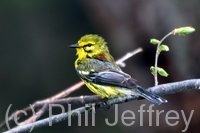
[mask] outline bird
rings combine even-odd
[[[91,91],[96,94],[102,97],[103,98],[111,99],[117,97],[129,95],[142,97],[146,99],[155,104],[159,105],[167,102],[167,100],[163,98],[148,91],[135,83],[137,81],[128,74],[122,71],[121,69],[116,63],[114,59],[111,55],[108,48],[107,43],[102,37],[96,34],[86,34],[79,39],[77,43],[69,45],[70,48],[75,48],[76,50],[77,59],[76,59],[74,64],[77,74],[80,78]]]

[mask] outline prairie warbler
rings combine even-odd
[[[108,98],[108,99],[120,96],[131,95],[138,95],[156,104],[166,103],[168,101],[144,89],[135,83],[135,80],[129,75],[123,72],[120,68],[115,62],[114,58],[111,56],[106,43],[103,38],[97,35],[90,34],[82,37],[78,42],[78,43],[70,45],[69,47],[72,48],[76,48],[77,53],[76,53],[78,57],[75,62],[75,68],[77,72],[78,75],[88,88],[94,93],[102,97],[103,98]]]

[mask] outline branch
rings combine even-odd
[[[162,38],[159,42],[157,46],[155,57],[155,62],[154,66],[155,70],[154,77],[155,82],[154,80],[155,84],[156,87],[158,84],[157,73],[158,69],[157,71],[158,68],[157,67],[159,54],[160,54],[159,50],[158,50],[162,42],[169,36],[173,34],[173,32],[171,32],[169,33]]]
[[[139,100],[142,99],[138,96],[126,96],[122,97],[118,97],[108,100],[104,102],[100,102],[97,104],[96,105],[92,104],[85,107],[81,107],[73,110],[69,112],[64,113],[52,116],[50,120],[50,118],[46,118],[41,120],[35,121],[37,122],[27,124],[22,126],[19,126],[15,128],[3,133],[26,132],[32,130],[32,127],[34,130],[45,126],[48,126],[50,122],[53,124],[58,123],[67,119],[70,117],[77,117],[79,114],[79,113],[76,112],[80,112],[81,115],[82,114],[86,113],[84,112],[86,111],[94,113],[94,110],[97,110],[106,109],[111,106],[129,101],[135,100]],[[189,79],[191,80],[186,80],[178,82],[164,84],[152,87],[151,86],[148,90],[155,94],[160,95],[164,95],[173,94],[179,92],[193,90],[200,90],[200,79]],[[87,98],[89,97],[85,97],[85,101]],[[95,96],[93,97],[97,97],[99,96]]]
[[[121,67],[125,67],[126,65],[124,61],[125,61],[131,57],[143,51],[143,49],[141,48],[137,48],[137,49],[133,51],[128,53],[124,56],[116,61],[116,64],[120,66]]]
[[[158,72],[161,76],[166,76],[164,77],[168,76],[168,75],[164,69],[160,68],[158,68],[158,58],[160,54],[161,51],[169,51],[169,47],[167,45],[163,45],[162,43],[165,39],[171,35],[177,35],[175,34],[182,35],[190,34],[196,30],[194,28],[190,26],[185,26],[187,27],[183,27],[177,28],[170,32],[161,39],[160,41],[156,39],[151,39],[150,43],[156,45],[157,43],[157,47],[155,56],[155,60],[154,69],[152,69],[153,75],[154,75],[155,85],[156,87],[158,84],[158,80],[157,76]]]
[[[43,100],[38,101],[32,104],[32,105],[34,108],[38,108],[41,107],[41,109],[40,110],[36,112],[36,116],[35,117],[31,117],[25,121],[27,122],[25,123],[31,123],[38,119],[47,111],[48,111],[46,106],[48,105],[46,104],[52,103],[58,99],[60,99],[69,95],[73,92],[79,90],[77,89],[81,89],[79,88],[85,84],[81,81],[79,82],[74,85],[72,85],[72,86],[57,94],[49,98],[47,98]],[[14,118],[17,111],[16,111],[12,113],[9,117],[7,121],[9,125],[12,122],[14,122]],[[28,112],[32,111],[32,108],[29,106],[22,109],[20,109],[26,112]],[[0,128],[1,130],[6,127],[6,121],[5,121],[0,124]],[[21,116],[25,115],[21,112],[19,114],[18,112],[18,116],[17,114],[18,120]]]
[[[26,123],[26,124],[34,122],[40,118],[47,110],[48,112],[48,108],[47,108],[49,104],[57,103],[61,104],[66,103],[70,104],[75,103],[82,103],[84,104],[90,102],[90,103],[94,101],[93,100],[99,101],[102,99],[99,97],[90,97],[90,99],[87,99],[83,101],[79,101],[84,97],[73,98],[69,98],[65,99],[62,98],[66,97],[75,91],[76,91],[81,88],[80,87],[84,85],[85,84],[81,81],[74,85],[55,95],[49,98],[47,98],[43,100],[38,101],[32,104],[32,107],[35,108],[40,108],[36,113],[36,115],[34,116],[32,116],[26,120],[22,123]],[[143,51],[143,49],[141,48],[137,48],[137,49],[130,52],[129,52],[121,58],[116,61],[116,64],[120,65],[121,67],[125,67],[125,61],[131,57]],[[14,111],[9,117],[6,124],[6,121],[0,124],[0,130],[4,128],[5,128],[7,123],[9,124],[13,122],[14,122],[14,118],[17,111]],[[21,110],[28,112],[32,111],[32,108],[29,106]],[[18,119],[24,115],[23,112],[21,112],[17,114]]]

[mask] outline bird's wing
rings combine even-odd
[[[129,88],[132,88],[136,86],[135,81],[131,76],[123,72],[122,72],[120,68],[114,64],[114,65],[109,62],[105,61],[102,61],[94,59],[88,59],[88,60],[80,62],[79,63],[77,70],[78,75],[83,79],[88,81],[91,82],[102,85],[117,86]],[[91,71],[88,71],[89,70]]]
[[[102,85],[117,86],[128,88],[132,89],[133,88],[136,86],[135,81],[135,80],[131,78],[131,76],[120,71],[115,70],[111,69],[108,70],[99,72],[93,72],[87,75],[84,75],[85,79],[91,82]],[[82,76],[83,78],[83,75]]]

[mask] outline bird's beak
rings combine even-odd
[[[77,45],[79,44],[72,44],[67,47],[72,48],[79,48],[81,47]]]

